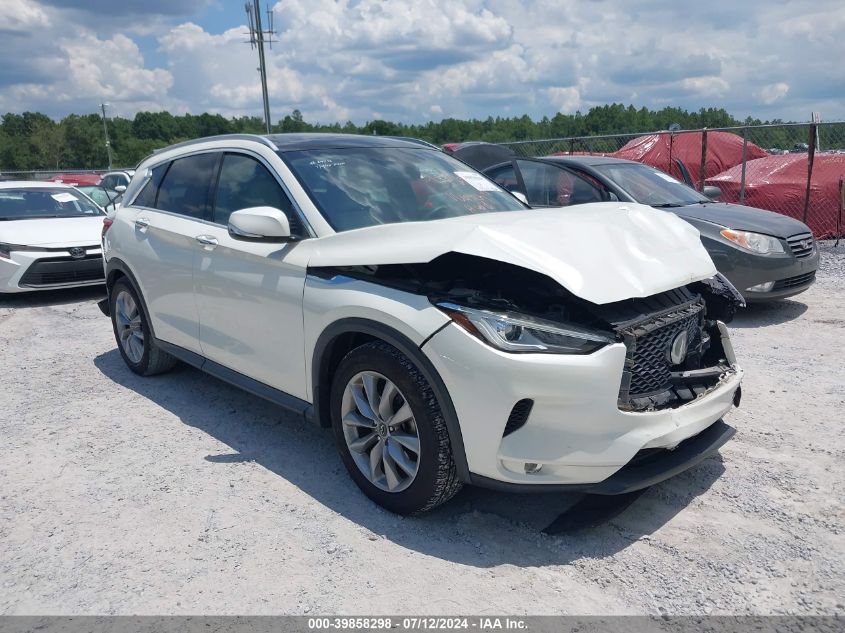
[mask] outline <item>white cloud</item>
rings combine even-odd
[[[573,114],[580,109],[582,103],[580,91],[578,87],[553,87],[546,90],[549,96],[549,100],[557,105],[557,111],[564,114]]]
[[[729,83],[720,77],[710,76],[704,77],[693,77],[684,79],[679,83],[683,88],[701,97],[720,97],[726,94],[730,91],[730,87]]]
[[[789,91],[789,85],[782,82],[770,84],[762,88],[759,93],[759,98],[766,104],[772,104],[786,97]]]
[[[383,118],[412,122],[438,117],[481,117],[528,113],[536,118],[616,101],[648,106],[723,107],[739,117],[805,119],[810,110],[821,110],[828,119],[845,117],[845,79],[839,67],[844,54],[845,13],[840,0],[803,0],[779,5],[755,1],[712,0],[705,5],[663,3],[652,0],[390,0],[280,0],[274,7],[278,40],[267,54],[270,99],[274,120],[298,108],[308,120],[326,122]],[[111,101],[117,113],[129,115],[140,108],[260,116],[262,107],[256,52],[246,45],[244,26],[211,30],[201,17],[210,0],[147,0],[143,14],[98,16],[111,0],[3,0],[0,4],[0,60],[0,84],[0,110],[38,109],[54,115],[90,111],[102,98]]]
[[[39,6],[26,0],[4,0],[0,5],[0,30],[8,32],[24,32],[34,28],[50,27],[51,21],[49,13]]]
[[[61,85],[56,96],[61,100],[74,100],[80,93],[99,99],[107,99],[124,102],[130,102],[141,99],[165,99],[174,81],[171,73],[162,69],[148,69],[144,67],[144,60],[136,43],[124,35],[117,33],[109,40],[101,40],[92,35],[85,35],[59,40],[59,46],[71,62],[68,68],[68,81]]]

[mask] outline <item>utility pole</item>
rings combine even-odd
[[[102,112],[105,140],[105,145],[107,150],[108,158],[108,169],[111,170],[112,168],[112,151],[110,146],[110,142],[108,134],[106,118],[106,107],[111,104],[105,103],[101,103],[100,105]]]
[[[273,14],[272,9],[267,10],[268,18],[268,29],[263,29],[261,18],[260,0],[250,0],[245,5],[248,21],[250,44],[253,49],[258,48],[259,60],[259,71],[261,80],[265,125],[267,134],[271,133],[271,124],[267,82],[264,43],[267,42],[272,47],[274,31],[273,26]]]

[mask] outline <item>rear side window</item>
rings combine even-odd
[[[539,206],[564,206],[594,202],[599,202],[607,198],[602,190],[582,176],[576,174],[570,170],[543,163],[532,161],[516,160],[525,184],[529,204]]]
[[[154,208],[160,184],[169,163],[165,163],[154,167],[151,171],[151,176],[138,195],[134,200],[133,205]]]
[[[288,218],[292,235],[302,236],[302,225],[293,209],[289,199],[274,177],[263,164],[251,157],[239,154],[225,154],[220,173],[217,189],[213,214],[213,222],[227,226],[230,214],[234,211],[257,206],[268,206],[281,210]]]
[[[159,209],[199,219],[206,219],[210,217],[209,208],[209,193],[219,155],[215,153],[206,153],[177,159],[172,162],[160,186],[155,206]]]
[[[483,172],[498,184],[509,191],[521,191],[515,170],[513,165],[505,165],[493,170]]]

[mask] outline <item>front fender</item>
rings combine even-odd
[[[306,352],[306,374],[311,378],[307,386],[309,399],[314,405],[317,421],[324,426],[330,426],[330,416],[328,411],[332,369],[346,351],[350,337],[359,337],[365,340],[380,339],[395,347],[412,361],[423,374],[435,393],[444,415],[459,476],[465,482],[470,479],[458,417],[448,390],[442,379],[421,348],[428,338],[450,322],[447,316],[432,306],[426,297],[420,296],[362,281],[340,276],[327,280],[309,275],[306,281],[304,301],[305,336],[306,350],[313,350],[309,356]]]

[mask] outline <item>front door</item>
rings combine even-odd
[[[303,236],[303,226],[281,186],[263,162],[254,156],[240,153],[226,153],[223,158],[217,187],[213,197],[212,223],[204,226],[198,243],[194,269],[195,293],[200,325],[199,336],[203,356],[244,375],[302,399],[306,398],[302,301],[306,268],[296,257],[297,242],[266,243],[234,239],[227,231],[228,216],[234,211],[255,206],[269,206],[279,209],[289,217],[292,235]]]

